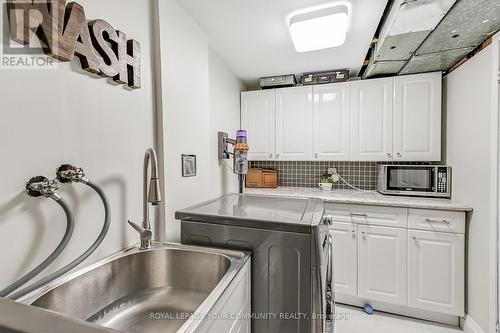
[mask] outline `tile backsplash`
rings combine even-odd
[[[323,175],[327,173],[328,168],[336,168],[339,175],[352,185],[363,190],[375,190],[377,183],[377,165],[381,163],[373,162],[332,162],[302,161],[251,161],[248,167],[255,168],[262,168],[278,170],[279,186],[292,187],[301,187],[316,188]],[[351,188],[340,179],[333,187],[337,189],[349,189]],[[425,163],[403,163],[406,164],[427,164]]]

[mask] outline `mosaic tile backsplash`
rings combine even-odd
[[[377,183],[377,165],[381,163],[373,162],[338,162],[298,161],[250,161],[248,167],[255,168],[262,168],[278,170],[279,186],[290,187],[299,187],[316,188],[323,175],[327,173],[328,168],[336,168],[339,175],[352,185],[363,190],[375,190]],[[334,184],[334,189],[350,189],[350,187],[341,180]],[[427,164],[425,163],[403,163],[406,164]]]

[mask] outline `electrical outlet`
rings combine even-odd
[[[337,168],[328,168],[328,169],[327,173],[331,175],[337,174]]]

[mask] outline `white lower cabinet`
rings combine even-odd
[[[192,327],[188,327],[187,331],[195,333],[218,333],[222,332],[233,333],[251,333],[251,261],[249,260],[238,273],[226,290],[225,290],[216,303],[208,313],[203,313],[202,316],[196,317]]]
[[[358,236],[358,294],[360,297],[397,304],[406,305],[407,301],[406,256],[406,230],[397,228],[379,227],[358,225]]]
[[[334,252],[335,254],[333,259],[334,275],[334,281],[335,291],[343,294],[355,296],[357,295],[357,225],[352,223],[334,222],[329,230],[334,240]]]
[[[397,218],[374,219],[374,206],[347,204],[325,204],[326,212],[334,219],[330,230],[333,240],[333,257],[335,293],[342,303],[358,306],[368,303],[373,303],[376,309],[450,324],[453,318],[464,317],[465,279],[465,224],[466,216],[464,212],[458,212],[409,208],[377,207],[376,216],[396,216]]]
[[[421,309],[462,316],[464,316],[464,234],[443,233],[409,230],[408,234],[409,266],[409,306]]]

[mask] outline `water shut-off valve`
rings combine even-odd
[[[88,180],[82,168],[80,168],[73,166],[69,164],[62,164],[57,170],[57,180],[61,183],[72,183],[72,182],[88,184]]]
[[[34,197],[42,197],[50,198],[58,202],[60,199],[59,195],[56,192],[59,188],[58,184],[56,180],[50,180],[46,177],[42,176],[35,176],[28,181],[26,185],[26,192],[29,196]]]

